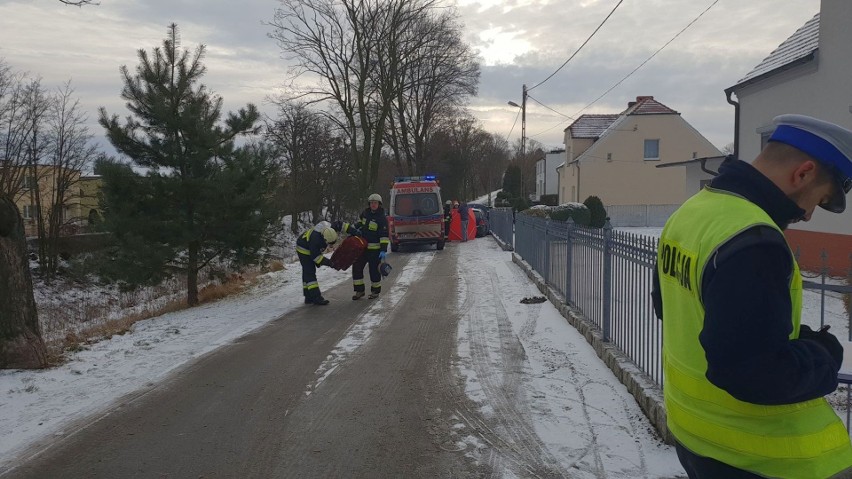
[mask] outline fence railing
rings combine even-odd
[[[515,252],[539,274],[566,302],[599,328],[605,341],[613,343],[662,389],[663,382],[661,358],[662,344],[662,324],[653,311],[651,294],[658,243],[658,238],[614,230],[609,223],[602,229],[588,228],[568,222],[553,221],[517,213],[513,231],[508,225],[513,216],[510,209],[491,210],[490,222],[501,227],[491,229],[503,243],[513,245]],[[852,287],[827,276],[828,267],[819,272],[805,277],[804,287],[806,291],[805,305],[812,313],[818,307],[820,311],[820,326],[830,324],[839,339],[852,341],[852,305],[843,306],[841,302],[851,302]],[[846,385],[847,426],[852,397],[848,386],[852,381],[852,375],[840,377]],[[829,311],[825,304],[830,299],[836,307]],[[848,275],[852,278],[852,264]]]

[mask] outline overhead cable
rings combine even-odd
[[[646,64],[677,38],[685,31],[695,23],[714,6],[720,1],[716,0],[702,12],[661,47],[649,57],[624,77],[607,90],[593,101],[575,113],[575,116],[587,109],[596,103],[626,80],[642,67]]]
[[[528,91],[532,90],[546,82],[568,64],[582,49],[602,27],[613,14],[618,7],[622,4],[624,0],[619,0],[618,2],[609,13],[592,33],[568,59],[564,63],[545,79],[527,90]]]

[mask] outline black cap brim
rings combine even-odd
[[[844,183],[849,180],[842,179],[839,175],[835,174],[833,178],[835,185],[835,191],[829,202],[818,205],[828,211],[834,213],[842,213],[845,211],[846,203],[846,192],[844,188]]]

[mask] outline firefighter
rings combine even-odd
[[[449,234],[452,216],[451,212],[452,212],[452,200],[446,200],[444,207],[444,232],[445,240],[449,240]]]
[[[326,305],[330,302],[322,296],[316,276],[316,269],[320,266],[331,266],[331,262],[323,253],[327,247],[334,244],[338,238],[338,233],[328,221],[322,221],[299,236],[296,242],[296,249],[302,268],[303,292],[306,304]]]
[[[365,296],[364,266],[368,264],[371,282],[371,291],[368,299],[374,299],[378,297],[381,291],[381,274],[379,268],[385,257],[388,246],[390,242],[388,234],[388,223],[382,204],[382,199],[379,194],[373,193],[368,198],[368,207],[361,213],[356,226],[360,231],[362,237],[368,241],[367,249],[355,262],[352,267],[352,274],[354,291],[353,300],[357,300]]]

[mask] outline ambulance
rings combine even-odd
[[[388,220],[391,250],[396,253],[401,245],[428,244],[435,244],[438,250],[443,250],[445,243],[444,238],[443,207],[440,191],[440,186],[436,176],[432,175],[420,176],[396,177],[390,189],[390,206]]]

